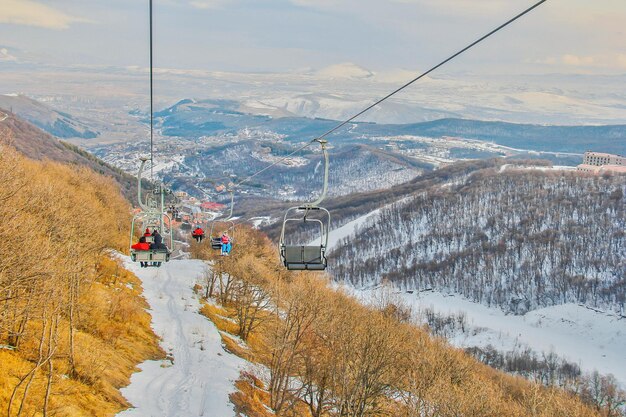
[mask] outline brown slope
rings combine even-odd
[[[72,165],[85,166],[100,174],[110,177],[120,184],[121,189],[126,198],[133,202],[136,202],[136,178],[108,164],[76,146],[59,140],[35,126],[6,110],[0,109],[0,142],[10,145],[29,158],[39,160],[45,159]]]

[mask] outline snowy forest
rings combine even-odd
[[[459,293],[471,300],[518,314],[541,307],[572,302],[614,311],[623,315],[626,295],[625,177],[594,176],[573,172],[530,170],[521,168],[504,170],[488,169],[479,171],[462,180],[435,186],[383,209],[380,214],[360,227],[354,237],[343,240],[332,253],[332,272],[334,279],[364,288],[387,280],[400,288],[419,290],[430,289]]]

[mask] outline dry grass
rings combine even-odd
[[[272,417],[276,415],[270,411],[267,406],[269,402],[269,393],[262,388],[262,383],[256,377],[249,373],[242,373],[240,378],[235,384],[238,391],[229,396],[230,400],[235,406],[235,411],[248,417]]]
[[[204,302],[199,312],[210,319],[216,326],[220,331],[236,335],[238,330],[237,326],[229,317],[230,314],[229,311],[222,307],[212,304]]]
[[[131,374],[137,370],[136,365],[144,360],[161,358],[165,356],[158,345],[158,339],[151,330],[149,314],[145,311],[146,303],[141,296],[141,288],[139,280],[129,272],[118,268],[117,262],[104,258],[100,266],[107,279],[111,277],[106,271],[107,266],[116,265],[117,277],[107,283],[95,282],[82,301],[82,318],[79,328],[74,331],[75,369],[72,374],[64,353],[69,349],[68,338],[60,338],[57,348],[59,354],[53,359],[54,371],[52,378],[53,387],[48,408],[50,414],[62,416],[112,416],[130,406],[118,389],[129,384]],[[34,339],[26,337],[19,350],[0,349],[0,401],[3,411],[17,382],[34,366],[32,359],[37,347]],[[42,409],[48,374],[41,370],[36,375],[29,389],[29,400],[25,404],[23,412],[27,415],[36,415]],[[67,334],[69,330],[67,319],[59,323],[59,334]],[[36,333],[41,330],[41,323],[34,322],[31,327],[31,332]],[[19,389],[16,394],[22,395],[25,390]]]

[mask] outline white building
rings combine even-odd
[[[616,173],[626,173],[626,158],[620,155],[594,152],[586,152],[584,155],[583,164],[577,166],[577,171],[588,172],[599,174],[607,172]]]

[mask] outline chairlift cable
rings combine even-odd
[[[240,181],[234,184],[232,188],[234,189],[245,183],[273,167],[288,160],[292,156],[301,151],[312,145],[316,140],[315,139],[298,148],[287,155],[281,158],[275,162],[263,168]]]
[[[290,157],[308,147],[314,143],[324,139],[347,124],[398,93],[441,67],[487,39],[548,1],[549,0],[541,0],[536,3],[478,39],[468,45],[431,68],[375,102],[346,120],[292,152],[284,157],[236,183],[233,187],[237,187],[266,171],[275,166],[285,161]]]
[[[150,50],[149,54],[150,66],[150,151],[151,173],[151,180],[154,181],[153,169],[154,165],[153,158],[153,19],[152,14],[153,16],[152,0],[149,0],[149,45]]]
[[[493,35],[538,7],[548,0],[542,0],[517,15],[467,46],[439,63],[425,72],[395,90],[341,123],[317,138],[316,140],[322,139],[339,129],[376,106],[380,104],[417,81],[423,78],[447,63]]]

